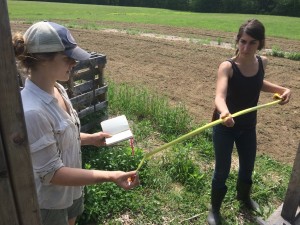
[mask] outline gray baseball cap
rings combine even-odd
[[[40,53],[59,52],[63,52],[69,57],[78,61],[86,60],[90,58],[90,54],[78,46],[75,40],[68,29],[65,27],[56,23],[52,22],[45,21],[41,21],[34,24],[30,27],[28,29],[25,33],[23,37],[25,42],[26,48],[28,53]]]

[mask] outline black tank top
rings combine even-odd
[[[253,76],[249,77],[244,76],[239,69],[236,64],[232,59],[226,60],[231,63],[233,71],[233,76],[229,79],[228,84],[227,92],[226,103],[231,114],[257,105],[261,89],[263,84],[264,74],[264,70],[262,60],[260,56],[256,56],[259,63],[259,68],[257,74]],[[234,127],[244,129],[251,128],[255,126],[257,121],[257,111],[253,111],[255,112],[248,113],[234,118],[235,122]]]

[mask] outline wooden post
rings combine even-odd
[[[1,160],[0,175],[0,181],[1,185],[0,192],[0,197],[1,201],[0,206],[1,214],[0,224],[7,225],[41,225],[39,208],[37,200],[30,154],[22,104],[20,94],[20,90],[18,82],[16,64],[12,44],[12,39],[7,6],[7,0],[0,0],[0,60],[0,132],[1,136],[0,151]]]
[[[104,81],[105,83],[104,78],[104,70],[105,64],[99,64],[98,67],[98,72],[99,70],[98,77],[98,87],[103,87],[105,85]],[[107,92],[105,92],[105,93],[99,96],[98,100],[101,102],[106,100],[107,98]]]
[[[14,199],[11,187],[11,185],[8,172],[8,168],[6,162],[6,158],[4,154],[4,149],[1,137],[1,132],[0,135],[0,197],[1,201],[0,206],[0,217],[1,219],[0,224],[2,225],[6,224],[15,225],[19,224],[18,222],[16,210],[14,203]]]
[[[281,215],[283,218],[291,223],[293,223],[296,217],[296,214],[299,203],[300,197],[300,142],[299,144],[297,152],[297,153],[295,158],[292,172],[285,198],[282,210]]]

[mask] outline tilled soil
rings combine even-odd
[[[92,30],[70,29],[73,35],[81,47],[90,51],[105,54],[107,58],[107,64],[105,70],[105,75],[117,83],[126,83],[134,86],[146,88],[169,98],[171,103],[183,103],[197,122],[209,122],[211,117],[214,106],[215,85],[218,66],[224,60],[234,55],[235,50],[230,48],[206,43],[195,43],[191,41],[186,41],[187,38],[196,38],[204,40],[215,40],[219,38],[223,42],[234,43],[234,33],[222,33],[214,31],[170,27],[154,25],[128,24],[123,23],[99,22],[100,27],[113,27],[120,30],[136,29],[152,35],[144,36],[136,32],[118,32],[110,30]],[[299,115],[300,107],[300,62],[282,58],[268,56],[269,62],[266,72],[266,79],[292,89],[292,98],[289,104],[282,106],[278,105],[259,110],[257,127],[258,139],[258,154],[266,154],[284,163],[293,163],[300,139],[300,119]],[[300,52],[300,41],[275,38],[267,38],[266,43],[267,50],[275,46],[284,51]],[[11,31],[25,31],[29,25],[18,22],[11,22]],[[272,94],[261,93],[260,104],[272,101]]]

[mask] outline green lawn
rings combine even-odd
[[[15,1],[9,0],[8,5],[9,15],[11,20],[21,19],[30,22],[40,20],[51,20],[55,19],[72,20],[82,20],[89,21],[92,28],[94,22],[101,21],[109,21],[135,23],[154,24],[181,27],[186,27],[213,30],[217,30],[229,32],[236,32],[236,28],[247,19],[256,18],[262,21],[267,29],[266,32],[267,36],[280,37],[284,38],[300,40],[300,18],[278,16],[258,15],[234,14],[198,13],[174,11],[173,10],[149,8],[131,7],[108,6],[96,5],[73,4],[61,3],[35,2],[29,1]]]

